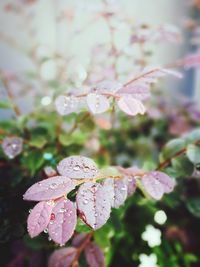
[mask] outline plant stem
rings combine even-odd
[[[81,243],[77,250],[77,255],[76,253],[75,259],[74,259],[72,264],[71,267],[75,267],[77,266],[77,262],[82,252],[88,244],[89,243],[91,238],[92,238],[93,234],[93,232],[92,232],[88,234],[87,234],[85,238]]]
[[[171,160],[177,157],[186,153],[187,149],[186,147],[182,149],[176,153],[170,158],[165,160],[159,164],[158,168],[155,170],[161,170],[167,167],[171,164]],[[200,140],[198,140],[198,141],[193,144],[199,146],[200,146]]]
[[[82,116],[84,117],[80,120],[75,122],[71,129],[69,130],[68,135],[74,134],[73,133],[77,128],[79,124],[84,122],[90,115],[90,113],[88,112],[84,115],[86,116]]]
[[[21,115],[21,112],[19,108],[15,102],[15,98],[12,92],[12,90],[9,83],[8,79],[0,72],[0,77],[6,90],[8,96],[12,104],[14,112],[15,112],[16,116],[17,117]]]

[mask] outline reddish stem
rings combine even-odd
[[[9,80],[1,73],[0,72],[0,76],[6,90],[9,98],[12,103],[13,108],[16,115],[16,116],[20,116],[21,114],[21,112],[19,108],[15,102],[15,98],[12,92],[12,88],[10,87]]]
[[[186,153],[187,149],[188,148],[184,148],[182,149],[175,154],[170,158],[165,160],[166,161],[161,162],[156,170],[160,170],[165,168],[169,166],[171,162],[171,160],[177,157]],[[200,146],[200,140],[196,142],[195,141],[195,145]]]
[[[79,247],[78,247],[76,256],[75,257],[71,266],[72,267],[77,267],[77,263],[80,256],[82,252],[88,244],[89,243],[91,238],[92,238],[93,234],[93,232],[92,232],[88,234],[87,235],[83,241],[83,243],[82,241]]]

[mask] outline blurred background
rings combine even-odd
[[[48,265],[48,259],[52,252],[59,248],[43,234],[33,239],[28,236],[26,226],[28,211],[33,205],[22,200],[22,196],[29,186],[42,179],[46,178],[44,168],[50,166],[55,169],[57,164],[62,158],[75,154],[81,154],[93,158],[100,167],[115,165],[126,167],[136,165],[146,170],[155,170],[166,154],[179,151],[186,134],[194,142],[200,141],[200,68],[178,68],[183,75],[183,79],[165,78],[155,86],[154,93],[147,104],[147,116],[129,117],[117,111],[117,121],[112,124],[112,116],[105,114],[101,116],[90,116],[81,124],[85,110],[79,114],[72,114],[63,117],[56,113],[54,102],[56,96],[69,91],[88,86],[102,80],[115,80],[125,83],[145,67],[170,65],[189,54],[198,52],[200,43],[200,0],[194,0],[58,0],[0,0],[0,142],[8,136],[18,136],[24,140],[23,148],[17,156],[11,159],[6,156],[4,149],[0,150],[0,263],[1,267],[43,267]],[[164,171],[177,179],[177,185],[175,191],[158,202],[148,200],[138,191],[126,201],[125,205],[118,209],[114,209],[108,223],[94,234],[94,239],[104,253],[106,266],[117,267],[200,267],[200,244],[199,233],[200,211],[200,150],[195,159],[182,154],[168,164]],[[79,221],[76,229],[76,233],[88,233],[88,228]],[[85,260],[80,258],[80,267],[87,266]],[[70,138],[68,134],[72,128],[72,133]],[[73,133],[74,125],[78,126]]]
[[[54,1],[26,0],[8,1],[2,0],[0,4],[1,9],[0,24],[0,48],[1,58],[0,67],[8,76],[12,76],[12,89],[16,95],[18,91],[18,100],[25,111],[29,110],[33,103],[31,96],[38,91],[44,95],[51,92],[49,85],[53,86],[53,82],[59,78],[60,84],[70,78],[75,83],[75,87],[81,85],[87,77],[88,72],[98,46],[107,46],[108,50],[110,39],[110,34],[104,18],[98,14],[104,9],[104,3],[99,0],[89,1],[85,0],[79,1],[62,0]],[[125,51],[118,59],[117,67],[122,77],[125,72],[134,73],[133,61],[141,55],[141,48],[136,44],[130,44],[130,35],[134,27],[141,24],[156,28],[163,24],[176,25],[183,34],[183,40],[182,44],[176,44],[169,42],[153,43],[149,42],[145,47],[146,53],[153,53],[149,58],[150,65],[162,65],[169,63],[182,56],[189,51],[193,51],[198,48],[197,44],[191,44],[191,34],[186,27],[196,14],[191,7],[192,1],[184,0],[170,1],[160,0],[156,0],[152,3],[148,3],[144,0],[140,1],[135,0],[115,1],[107,1],[109,11],[116,13],[113,22],[115,28],[114,41],[116,45],[120,50]],[[191,72],[186,75],[185,79],[177,83],[173,81],[173,86],[195,99],[198,97],[198,73]],[[20,100],[19,90],[25,90],[27,97],[26,101]],[[4,86],[1,84],[1,97],[4,97]],[[97,67],[100,69],[105,69],[107,62]],[[105,56],[105,50],[100,52]],[[172,86],[169,85],[169,91]],[[174,88],[172,90],[174,95]]]

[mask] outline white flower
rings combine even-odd
[[[141,263],[140,264],[138,267],[158,267],[157,262],[157,256],[154,254],[150,254],[149,256],[145,254],[141,254],[140,256],[139,254],[139,259]]]
[[[155,227],[151,225],[147,225],[145,230],[146,231],[142,233],[142,239],[148,243],[149,247],[153,247],[157,246],[161,244],[161,232],[160,230],[155,228]]]
[[[162,225],[166,222],[167,218],[167,217],[166,213],[162,210],[158,210],[155,214],[154,217],[154,221],[159,224]]]

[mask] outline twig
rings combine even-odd
[[[161,68],[156,68],[154,69],[149,71],[141,74],[142,75],[139,75],[130,80],[126,83],[125,82],[124,86],[127,86],[132,83],[146,76],[147,75],[154,73],[154,72],[159,70]]]
[[[169,166],[171,162],[171,160],[177,157],[186,153],[187,149],[188,148],[184,148],[182,149],[176,153],[170,158],[165,160],[166,161],[161,162],[156,170],[160,170],[165,168]],[[193,144],[196,144],[194,145],[200,146],[200,140],[199,140]]]
[[[77,262],[82,252],[88,244],[89,243],[91,238],[92,238],[93,234],[93,232],[92,232],[88,234],[87,235],[79,247],[78,247],[76,256],[75,257],[71,266],[71,267],[75,267],[77,266]]]
[[[92,182],[90,181],[95,182],[100,180],[109,179],[121,179],[126,175],[120,174],[118,175],[113,176],[109,175],[111,176],[105,175],[100,175],[96,177],[92,178],[83,178],[76,181],[76,185],[79,185],[86,182]],[[140,177],[144,176],[146,172],[141,172],[141,169],[138,173],[134,173],[134,177]]]
[[[12,92],[12,89],[11,89],[8,79],[5,77],[6,76],[1,73],[3,72],[0,72],[0,77],[6,90],[8,96],[12,104],[13,108],[14,111],[17,117],[21,115],[21,112],[15,101],[15,98]]]
[[[82,116],[84,117],[80,120],[75,122],[71,129],[69,130],[68,135],[71,135],[77,128],[79,124],[84,122],[90,115],[90,113],[88,112],[84,115],[86,116]]]

